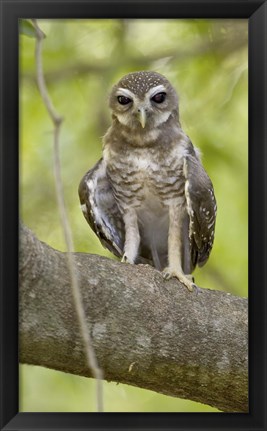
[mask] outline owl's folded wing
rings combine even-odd
[[[185,192],[187,204],[187,210],[189,217],[189,237],[191,249],[191,257],[193,268],[197,263],[200,267],[205,264],[208,259],[213,246],[217,206],[212,183],[201,163],[198,157],[194,154],[190,154],[184,158],[184,172],[186,181],[185,186]]]
[[[96,234],[104,247],[108,249],[114,254],[119,257],[123,256],[124,234],[124,227],[122,218],[113,194],[111,186],[106,174],[105,164],[101,158],[98,163],[90,170],[85,174],[80,183],[78,191],[82,210],[85,218],[92,229]]]

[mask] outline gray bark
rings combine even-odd
[[[227,412],[248,412],[248,372],[247,357],[248,339],[247,316],[247,300],[221,291],[201,289],[199,293],[187,291],[177,280],[164,281],[161,273],[146,265],[133,266],[95,255],[75,253],[78,274],[88,326],[99,363],[104,373],[105,380],[125,383],[175,397],[185,398],[207,404]],[[22,226],[20,232],[20,295],[19,310],[20,362],[38,365],[78,375],[92,377],[91,371],[87,367],[73,303],[66,254],[58,251],[39,241],[29,229]]]

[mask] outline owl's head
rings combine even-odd
[[[123,125],[140,132],[149,129],[157,127],[167,122],[171,116],[178,119],[178,97],[175,90],[167,79],[162,75],[158,73],[149,71],[132,72],[121,78],[119,82],[113,87],[110,96],[109,105],[116,120]]]

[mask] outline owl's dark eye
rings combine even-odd
[[[161,103],[165,100],[166,96],[166,93],[165,92],[162,92],[158,93],[154,96],[153,96],[151,100],[152,100],[157,103]]]
[[[123,105],[129,104],[131,101],[131,99],[127,97],[123,96],[118,96],[118,98],[117,98],[119,103]]]

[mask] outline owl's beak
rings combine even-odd
[[[138,118],[141,124],[142,128],[145,128],[146,122],[146,113],[145,108],[140,108],[138,112]]]

